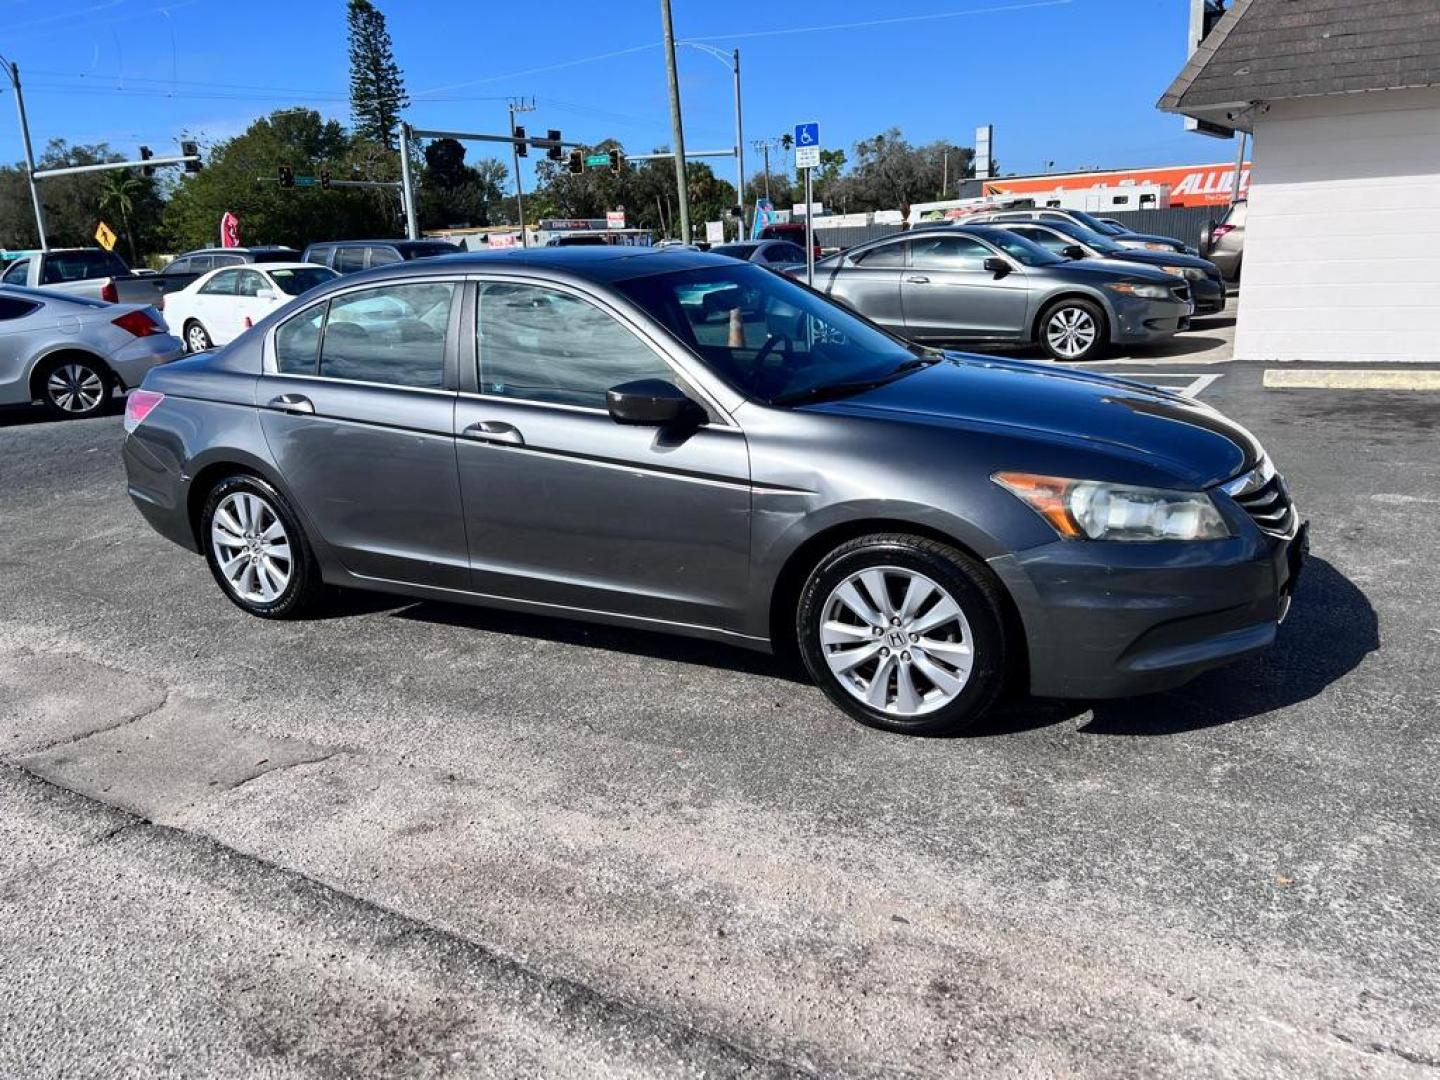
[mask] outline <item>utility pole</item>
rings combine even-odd
[[[765,187],[765,196],[768,201],[771,197],[770,184],[770,173],[769,156],[770,140],[756,140],[753,144],[754,148],[761,151],[763,155],[764,181]]]
[[[402,121],[400,125],[400,158],[403,207],[406,221],[406,235],[411,240],[419,239],[418,225],[415,202],[415,195],[409,151],[413,135],[411,127],[407,122]]]
[[[24,103],[18,64],[0,57],[0,65],[3,65],[12,84],[16,96],[17,108],[27,169],[27,177],[37,228],[40,249],[44,251],[48,250],[43,207],[34,175],[36,171],[26,111]]]
[[[948,161],[949,153],[947,148],[943,155],[942,179],[941,200],[948,198]]]
[[[739,226],[737,240],[744,240],[746,231],[745,214],[746,200],[741,86],[740,75],[740,53],[738,47],[733,51],[736,139],[737,187],[737,199],[740,210]]]
[[[520,151],[518,143],[512,142],[512,159],[515,176],[517,215],[522,247],[528,247],[523,204],[523,185],[520,167]],[[513,137],[515,130],[515,114],[534,111],[535,107],[533,99],[513,98],[508,102],[509,118],[509,132]]]
[[[660,0],[667,72],[678,205],[678,221],[681,241],[687,243],[691,240],[689,219],[688,192],[680,95],[670,0]]]

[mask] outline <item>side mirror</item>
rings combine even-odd
[[[1086,253],[1083,247],[1073,244],[1065,246],[1061,250],[1061,254],[1068,259],[1073,260],[1080,260],[1087,257]]]
[[[270,289],[260,289],[255,294],[256,299],[264,301],[272,301],[276,299],[276,294],[274,290]]]
[[[616,423],[628,425],[665,427],[686,419],[703,420],[704,411],[678,387],[664,379],[642,379],[618,385],[609,389],[606,394],[607,410]]]
[[[984,270],[1000,276],[1007,274],[1011,271],[1011,266],[1007,261],[997,256],[991,256],[985,258],[982,265]]]

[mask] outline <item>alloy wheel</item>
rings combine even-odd
[[[1094,344],[1098,330],[1094,319],[1087,310],[1077,307],[1063,307],[1056,310],[1050,317],[1046,325],[1047,342],[1055,352],[1067,358],[1079,357],[1088,352]]]
[[[206,331],[200,324],[196,323],[190,326],[186,333],[187,346],[191,352],[201,352],[210,348],[211,344]]]
[[[289,585],[294,567],[291,544],[283,523],[273,506],[260,496],[249,491],[239,491],[226,496],[215,509],[211,525],[211,540],[219,572],[229,588],[240,598],[252,603],[269,604],[283,595]]]
[[[836,679],[856,700],[896,718],[915,717],[939,710],[956,699],[968,683],[975,660],[971,627],[960,605],[949,592],[924,574],[902,568],[876,567],[854,573],[837,585],[825,602],[819,633],[822,655]]]
[[[51,373],[47,381],[47,393],[55,406],[66,413],[77,414],[92,412],[100,405],[105,395],[105,383],[100,374],[92,368],[79,363],[68,363],[60,366]]]

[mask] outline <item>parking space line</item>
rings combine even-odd
[[[1315,389],[1440,391],[1440,370],[1365,370],[1353,371],[1330,369],[1267,369],[1263,376],[1263,386],[1268,389]]]

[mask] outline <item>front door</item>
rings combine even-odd
[[[605,409],[607,388],[641,378],[662,378],[694,393],[661,353],[615,313],[565,288],[490,281],[477,286],[475,334],[478,394],[461,393],[456,411],[457,452],[476,592],[561,608],[574,608],[711,627],[737,629],[749,572],[750,489],[747,445],[743,434],[715,412],[709,423],[678,430],[616,424]]]
[[[389,284],[342,293],[302,311],[277,327],[274,340],[275,371],[262,376],[257,391],[263,430],[281,473],[315,530],[348,570],[361,577],[465,590],[470,577],[454,445],[454,329],[458,321],[460,284],[428,281]]]
[[[985,269],[984,262],[997,254],[971,236],[937,233],[912,239],[910,266],[903,279],[901,298],[908,335],[916,339],[940,341],[971,338],[1018,338],[1026,333],[1027,289],[1024,272],[1015,268],[1004,274]]]

